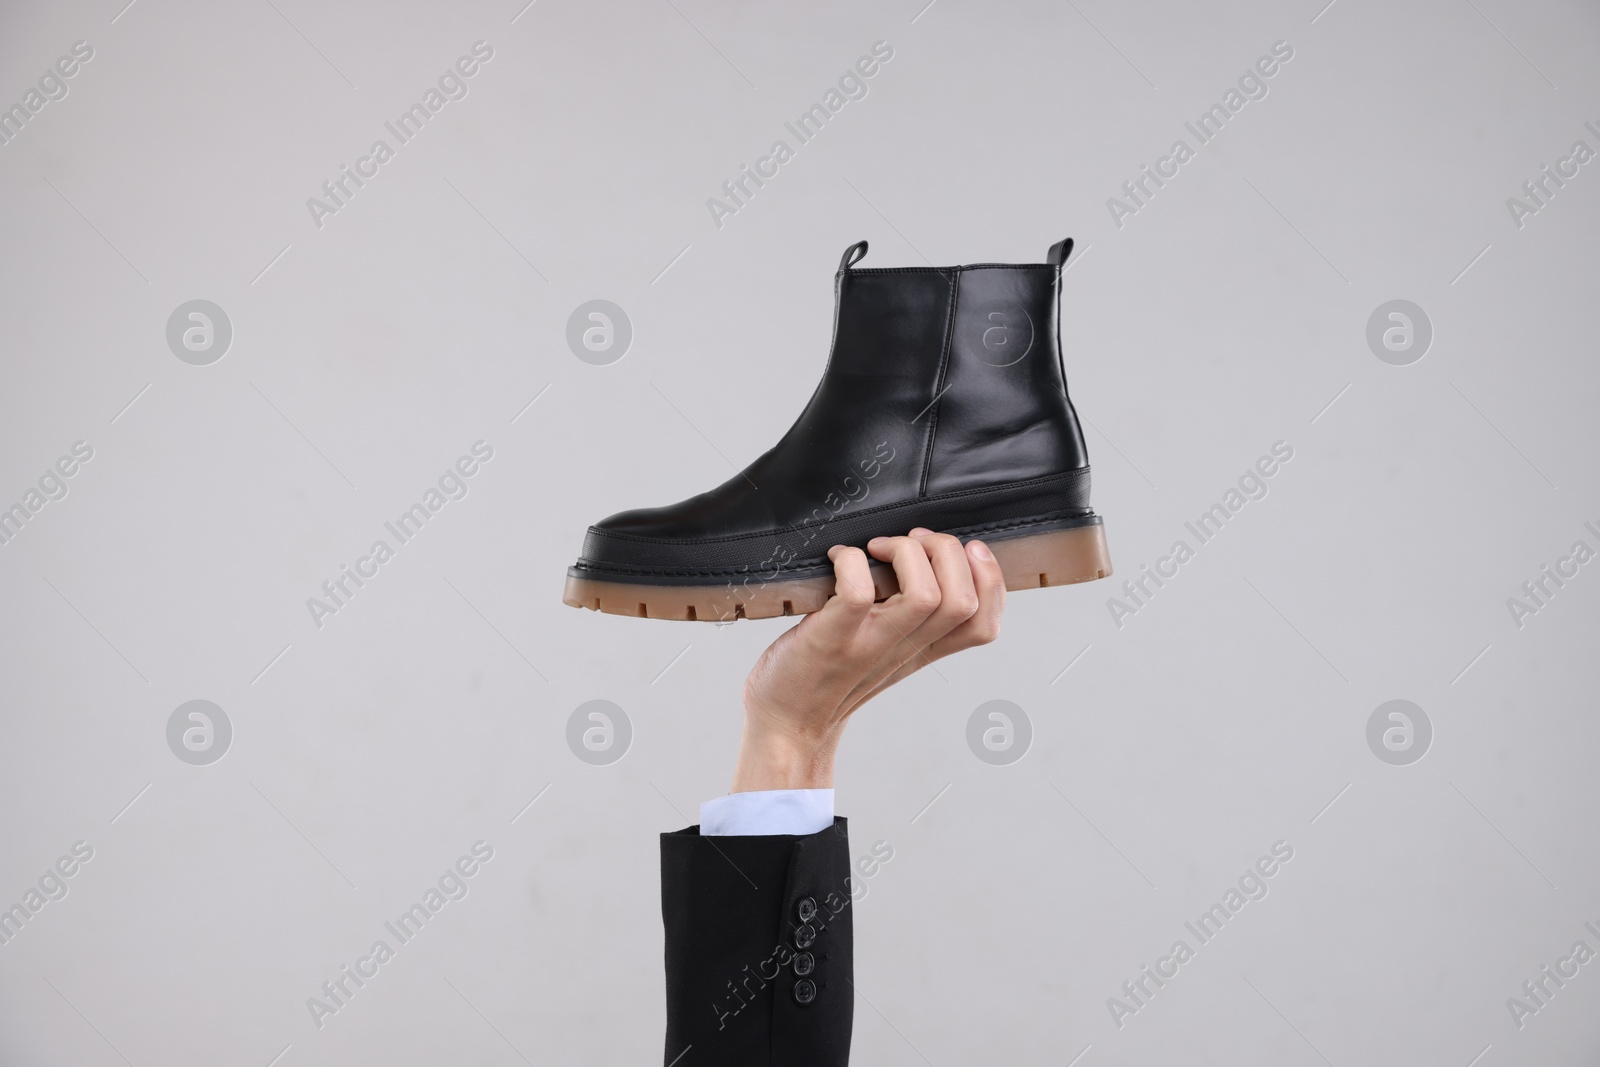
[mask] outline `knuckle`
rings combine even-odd
[[[972,630],[972,638],[975,644],[990,644],[998,638],[1001,628],[1001,620],[996,617],[988,617],[975,621]]]
[[[972,619],[979,611],[981,602],[977,594],[973,593],[963,593],[944,601],[944,605],[950,614],[962,620]]]
[[[918,589],[908,593],[907,598],[908,605],[915,611],[923,615],[930,615],[940,607],[942,600],[941,595],[937,587]]]

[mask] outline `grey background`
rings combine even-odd
[[[948,0],[782,7],[672,2],[391,4],[112,2],[6,5],[0,28],[0,99],[10,104],[80,38],[96,55],[0,154],[1,503],[9,507],[78,439],[95,455],[1,553],[0,905],[9,906],[80,839],[95,855],[0,953],[0,1063],[19,1064],[659,1063],[662,1012],[656,833],[688,824],[731,775],[743,674],[784,622],[718,628],[579,614],[559,603],[563,576],[589,521],[704,490],[771,444],[808,397],[826,357],[834,264],[849,241],[871,239],[870,266],[1037,260],[1059,236],[1078,238],[1065,286],[1063,341],[1119,576],[1108,583],[1013,596],[1001,641],[923,672],[866,708],[848,733],[837,776],[855,853],[893,846],[857,916],[857,1063],[1592,1065],[1600,1054],[1600,963],[1591,963],[1519,1030],[1505,1002],[1600,921],[1594,698],[1600,564],[1590,564],[1519,630],[1505,601],[1598,524],[1594,287],[1600,163],[1591,163],[1519,230],[1505,202],[1600,120],[1594,6],[1559,2],[985,4]],[[1269,488],[1119,630],[1105,603],[1279,439],[1296,449]],[[305,603],[480,438],[495,457],[339,614],[314,627]],[[745,208],[717,229],[704,203],[880,39],[895,57]],[[305,1003],[480,838],[495,854],[424,931],[319,1030]],[[1269,88],[1119,230],[1105,204],[1280,39],[1295,49]],[[1279,839],[1296,850],[1269,887],[1119,1030],[1106,1004]],[[495,57],[320,230],[304,204],[479,39]],[[999,698],[1027,709],[1033,750],[1009,767],[982,764],[964,742],[971,710]],[[609,767],[580,763],[563,740],[572,709],[598,698],[627,709],[633,748]],[[591,367],[565,347],[567,316],[592,298],[623,306],[635,332],[625,359]],[[1393,298],[1425,308],[1435,340],[1420,363],[1391,367],[1366,348],[1367,316]],[[1400,697],[1426,709],[1435,739],[1421,762],[1385,765],[1364,740],[1372,709]],[[192,298],[224,307],[235,335],[223,360],[191,367],[166,348],[166,318]],[[167,717],[192,698],[225,708],[234,741],[220,762],[191,767],[166,747]]]

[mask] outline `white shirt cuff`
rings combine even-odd
[[[827,828],[834,823],[834,789],[813,789],[753,791],[728,794],[702,804],[700,810],[700,835],[707,836],[810,835]]]

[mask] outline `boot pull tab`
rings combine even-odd
[[[1074,245],[1073,239],[1069,237],[1058,242],[1050,247],[1046,260],[1052,265],[1058,268],[1062,267],[1070,255]]]
[[[864,258],[868,249],[868,243],[865,239],[853,244],[846,249],[841,259],[839,269],[841,271],[846,271]]]

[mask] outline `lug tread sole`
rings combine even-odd
[[[562,601],[569,606],[616,615],[680,621],[719,622],[804,615],[821,609],[834,594],[835,582],[833,575],[787,580],[752,580],[737,589],[729,583],[703,585],[659,585],[613,581],[568,575]],[[1075,584],[1109,577],[1112,567],[1103,525],[1098,524],[985,541],[1001,567],[1008,592]],[[876,602],[882,602],[900,590],[891,566],[872,566]]]

